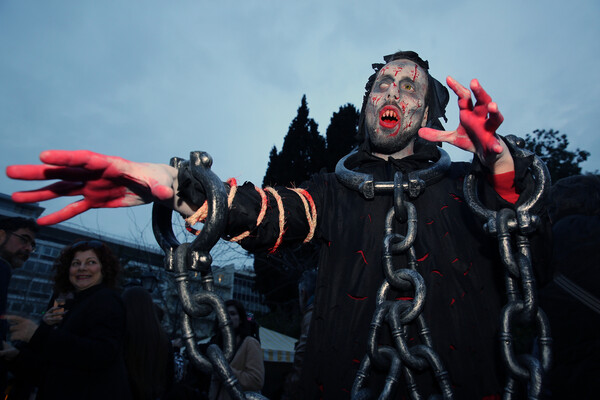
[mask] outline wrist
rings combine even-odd
[[[506,172],[495,174],[488,175],[488,180],[492,185],[495,191],[505,200],[513,204],[519,199],[519,195],[516,190],[514,182],[515,178],[515,173],[514,168],[513,170]]]

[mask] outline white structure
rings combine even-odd
[[[213,276],[216,290],[224,300],[233,299],[237,300],[244,304],[246,311],[255,314],[264,314],[269,312],[269,308],[263,304],[263,298],[258,292],[254,290],[254,285],[255,275],[253,271],[238,269],[233,265],[228,265],[223,267],[213,266]]]

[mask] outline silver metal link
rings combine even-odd
[[[386,280],[377,294],[377,307],[372,320],[368,346],[368,353],[361,365],[352,399],[365,398],[369,390],[365,388],[371,361],[381,365],[383,357],[375,343],[384,327],[384,317],[390,327],[395,349],[401,361],[405,384],[411,399],[422,399],[412,375],[413,370],[431,369],[441,391],[441,398],[449,399],[454,397],[448,377],[439,357],[433,349],[430,332],[421,313],[426,291],[423,279],[416,271],[417,265],[413,244],[417,233],[417,218],[415,206],[406,199],[406,195],[413,200],[430,184],[440,180],[451,163],[443,151],[439,162],[426,170],[412,172],[404,180],[401,173],[396,173],[393,182],[375,182],[372,175],[350,171],[345,165],[356,155],[350,154],[342,159],[336,167],[336,174],[342,184],[361,193],[367,200],[378,194],[393,193],[394,202],[386,217],[383,247],[383,267]],[[545,314],[538,308],[536,288],[532,270],[528,236],[535,231],[540,222],[539,217],[530,213],[542,198],[549,184],[549,175],[546,166],[535,156],[531,170],[536,184],[533,192],[515,211],[508,209],[497,211],[486,208],[480,201],[477,194],[478,183],[475,175],[469,174],[464,181],[465,199],[473,212],[484,221],[483,226],[484,231],[497,237],[501,261],[506,269],[506,288],[509,303],[502,312],[503,329],[501,334],[502,352],[509,375],[503,398],[510,399],[517,391],[519,381],[527,381],[529,399],[537,399],[541,390],[543,374],[549,370],[551,362],[550,331]],[[519,323],[535,324],[540,353],[539,358],[529,355],[515,355],[513,349],[513,319]],[[413,291],[414,297],[413,301],[399,300],[392,303],[385,298],[391,287],[404,291]],[[406,333],[408,325],[416,325],[422,344],[409,347],[406,341]],[[517,146],[521,140],[511,135],[506,140],[512,145],[515,157],[529,157],[533,155]],[[396,268],[393,258],[400,254],[406,254],[408,268]],[[394,231],[395,222],[406,226],[406,233],[402,234]],[[515,243],[518,251],[512,250]],[[440,398],[439,394],[429,398]]]
[[[481,203],[477,195],[477,181],[473,173],[466,177],[464,184],[465,198],[472,211],[484,221],[484,230],[497,238],[500,258],[505,268],[505,282],[508,302],[501,312],[501,328],[500,337],[501,357],[508,374],[507,382],[504,390],[503,399],[512,399],[520,392],[519,387],[526,389],[528,398],[532,400],[539,398],[543,385],[543,377],[550,370],[552,359],[550,327],[545,313],[538,307],[536,286],[533,272],[528,235],[534,232],[539,224],[539,217],[531,214],[541,200],[549,185],[549,174],[547,168],[539,158],[534,156],[531,172],[535,183],[534,191],[516,210],[506,209],[496,211],[485,208]],[[513,327],[517,324],[529,327],[535,334],[538,350],[537,354],[516,354],[513,344],[515,335]],[[534,154],[517,147],[518,137],[506,137],[515,149],[514,157],[530,157]],[[517,251],[512,248],[516,243]]]
[[[336,174],[342,184],[361,193],[367,200],[378,194],[393,194],[394,202],[386,217],[384,243],[383,268],[386,279],[377,293],[377,301],[368,336],[367,353],[361,362],[351,393],[352,400],[371,399],[375,394],[367,387],[372,364],[387,370],[384,389],[376,396],[380,399],[390,399],[396,394],[401,377],[411,400],[422,400],[413,372],[429,370],[441,393],[432,395],[429,399],[454,399],[448,375],[439,356],[434,350],[430,331],[422,314],[422,310],[427,292],[423,278],[417,271],[417,262],[413,245],[417,234],[417,219],[416,208],[407,198],[414,199],[425,190],[427,186],[442,179],[450,164],[449,156],[442,149],[440,161],[427,169],[409,173],[406,178],[400,173],[395,174],[393,182],[375,182],[371,175],[351,171],[344,165],[355,153],[345,156],[337,165]],[[180,245],[172,231],[170,219],[173,212],[155,202],[153,210],[153,229],[157,241],[165,253],[165,269],[173,272],[185,313],[182,313],[182,328],[190,358],[202,371],[217,373],[232,399],[265,399],[258,393],[243,393],[227,362],[233,355],[233,331],[222,300],[214,292],[211,268],[210,250],[224,231],[228,211],[224,186],[210,170],[212,159],[206,153],[192,152],[189,162],[174,158],[170,164],[178,168],[190,168],[194,177],[202,183],[207,197],[208,215],[201,233],[193,242]],[[500,257],[506,269],[505,278],[508,302],[502,311],[501,353],[509,375],[502,398],[511,399],[518,393],[519,385],[526,384],[529,399],[537,399],[541,391],[544,375],[551,366],[551,341],[548,320],[537,304],[537,295],[532,271],[528,235],[535,231],[540,219],[531,213],[542,197],[549,183],[547,168],[535,157],[532,169],[536,184],[533,195],[515,210],[494,211],[484,207],[477,197],[477,181],[474,175],[468,175],[464,182],[465,199],[474,213],[484,221],[484,230],[498,239]],[[216,314],[225,342],[223,351],[215,345],[210,346],[206,357],[198,352],[190,319],[205,316],[213,310]],[[531,354],[516,355],[513,348],[513,323],[535,325],[539,353],[537,357]],[[191,295],[188,275],[189,271],[200,272],[203,290],[199,294]],[[386,300],[391,288],[413,294],[412,300]],[[416,328],[421,344],[409,346],[406,338],[408,326]],[[393,339],[393,346],[384,346],[377,344],[382,330],[388,328]],[[402,269],[394,265],[393,259],[400,254],[406,255],[407,265]],[[517,149],[516,157],[531,156],[525,150]],[[406,226],[404,234],[394,230],[395,225]],[[507,138],[514,146],[515,138]],[[515,243],[518,251],[512,250]]]
[[[367,346],[367,354],[361,363],[352,392],[352,399],[372,398],[373,393],[366,386],[372,362],[382,369],[387,369],[386,384],[377,397],[381,399],[391,399],[396,391],[402,374],[405,386],[412,400],[422,399],[413,376],[413,371],[430,370],[440,389],[442,399],[452,399],[453,395],[447,373],[442,364],[441,359],[433,349],[430,331],[422,315],[427,290],[423,278],[417,271],[417,261],[413,245],[417,234],[417,215],[415,206],[407,198],[415,198],[425,190],[426,186],[442,179],[450,164],[448,155],[443,150],[440,160],[428,169],[409,173],[406,179],[400,171],[395,174],[393,182],[375,182],[371,175],[352,172],[344,165],[354,154],[348,155],[339,162],[336,168],[336,175],[345,186],[358,191],[366,198],[371,198],[378,194],[393,194],[393,205],[386,215],[383,248],[383,268],[386,279],[378,290],[376,307],[371,323]],[[413,294],[412,300],[387,301],[388,293],[392,288]],[[422,344],[409,346],[406,337],[406,330],[409,325],[416,327]],[[379,345],[378,339],[386,325],[392,335],[394,347]],[[407,265],[404,269],[394,265],[394,257],[402,254],[406,255]],[[394,227],[398,224],[407,227],[404,233],[397,232]]]
[[[221,180],[210,170],[212,159],[206,152],[190,152],[190,162],[176,157],[171,160],[171,166],[178,168],[189,168],[192,174],[202,185],[205,190],[208,212],[203,228],[193,242],[180,244],[173,233],[171,220],[172,210],[157,203],[153,204],[153,229],[155,237],[165,254],[165,269],[173,274],[182,306],[181,325],[187,353],[193,364],[205,373],[211,373],[219,378],[230,397],[235,400],[248,399],[266,399],[260,393],[244,392],[227,362],[233,358],[235,350],[233,329],[223,299],[215,292],[211,266],[212,262],[210,251],[217,242],[225,230],[228,211],[226,190]],[[199,351],[192,326],[192,319],[208,316],[211,312],[215,313],[218,328],[223,336],[223,350],[215,345],[209,345],[206,356]],[[199,274],[202,288],[199,293],[191,293],[190,273]]]

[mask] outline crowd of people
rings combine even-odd
[[[47,310],[40,321],[16,315],[3,315],[3,348],[0,352],[4,398],[13,400],[84,399],[161,400],[188,398],[218,400],[230,398],[215,378],[207,386],[184,390],[181,376],[177,379],[175,353],[171,341],[161,324],[159,308],[153,301],[150,293],[140,285],[123,289],[119,287],[121,267],[118,259],[106,244],[97,240],[79,240],[64,248],[54,263],[54,290]],[[236,337],[236,353],[230,365],[244,391],[260,391],[264,382],[264,369],[260,344],[252,334],[243,304],[230,300],[226,304]],[[9,266],[8,272],[22,264],[34,249],[37,226],[34,221],[17,217],[0,221],[0,240],[2,251],[0,262]],[[17,239],[14,244],[8,242],[10,236]]]

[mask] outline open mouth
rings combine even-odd
[[[399,114],[396,107],[390,106],[385,106],[380,112],[379,117],[379,121],[381,126],[385,128],[394,128],[398,124],[400,119]]]

